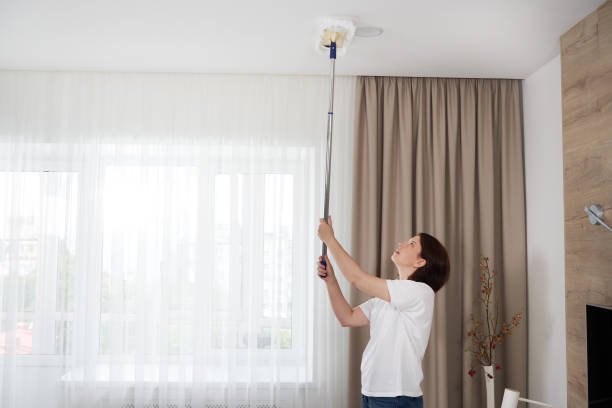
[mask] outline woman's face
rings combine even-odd
[[[425,264],[425,260],[419,256],[421,249],[420,237],[417,235],[405,242],[400,242],[391,257],[392,260],[395,264],[400,272],[401,275],[402,271],[411,270],[415,270],[424,265]],[[408,276],[400,276],[401,279],[406,279]]]

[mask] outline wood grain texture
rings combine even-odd
[[[612,224],[612,0],[608,1],[573,27],[561,37],[564,169],[566,314],[568,408],[586,408],[588,404],[585,303],[592,303],[612,307],[612,234],[600,226],[590,225],[583,207],[598,203],[604,210],[604,219]]]

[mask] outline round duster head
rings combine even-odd
[[[329,47],[332,41],[336,43],[337,55],[340,56],[346,52],[346,48],[352,39],[355,33],[355,26],[352,21],[344,19],[324,19],[320,25],[319,34],[316,45],[316,49],[323,54],[329,53]]]

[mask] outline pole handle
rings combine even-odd
[[[327,262],[325,261],[325,257],[327,253],[327,247],[325,243],[322,243],[322,253],[321,257],[322,257],[321,263],[326,269],[327,267]],[[327,271],[324,275],[320,275],[320,278],[323,279],[327,277],[328,275]],[[326,215],[325,220],[327,220],[327,216]]]

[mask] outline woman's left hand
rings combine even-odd
[[[331,216],[328,216],[328,222],[325,222],[325,219],[321,218],[320,223],[318,229],[318,236],[324,243],[328,244],[335,238],[333,229]]]

